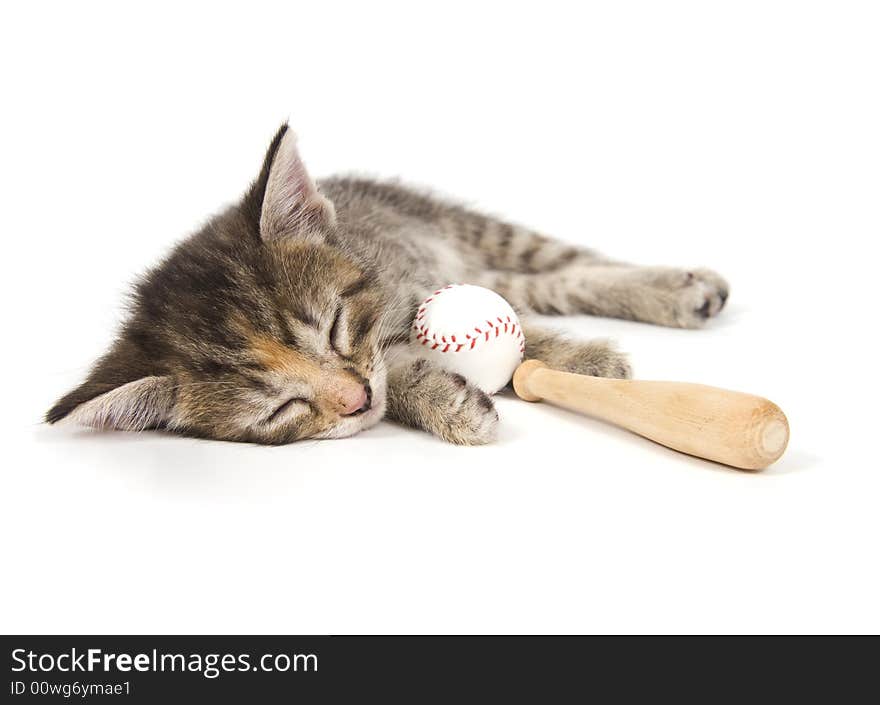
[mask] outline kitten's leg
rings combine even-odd
[[[559,370],[600,377],[627,378],[631,377],[631,367],[626,355],[618,351],[609,340],[590,340],[584,341],[574,340],[554,331],[523,323],[523,330],[526,342],[525,355],[526,359],[538,359]]]
[[[470,384],[460,375],[448,372],[422,358],[406,360],[391,366],[388,376],[387,388],[388,398],[387,416],[405,425],[425,430],[449,442],[464,445],[478,445],[490,442],[495,438],[499,416],[490,397],[478,388]]]
[[[690,270],[662,267],[643,267],[612,261],[590,250],[573,246],[525,228],[462,209],[449,214],[445,228],[456,235],[469,260],[479,264],[471,269],[475,281],[496,290],[520,309],[553,315],[582,313],[635,320],[675,327],[696,328],[720,311],[727,299],[729,287],[722,277],[707,269]]]
[[[700,327],[723,308],[728,296],[729,287],[725,280],[713,271],[704,269],[689,270],[661,267],[644,267],[608,262],[597,261],[590,263],[579,262],[554,271],[531,274],[519,274],[507,272],[486,272],[480,282],[497,291],[519,309],[550,315],[587,314],[640,321],[673,327],[690,328]]]

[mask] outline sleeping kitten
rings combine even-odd
[[[85,382],[61,399],[45,416],[51,424],[66,418],[91,427],[130,430],[165,428],[191,436],[271,444],[287,443],[298,439],[347,437],[387,417],[459,444],[483,444],[493,439],[498,420],[492,399],[463,379],[408,353],[406,343],[415,310],[429,292],[449,282],[472,283],[496,290],[522,314],[595,314],[688,328],[698,327],[721,310],[729,293],[727,283],[713,271],[634,266],[608,260],[594,253],[392,184],[343,177],[313,182],[299,157],[293,132],[284,124],[272,140],[259,176],[238,204],[224,211],[178,247],[137,285],[131,314],[111,349],[98,360]],[[529,325],[525,319],[526,358],[537,357],[558,368],[596,376],[628,377],[631,369],[625,357],[605,341],[573,342]]]

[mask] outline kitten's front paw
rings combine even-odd
[[[632,368],[627,355],[619,351],[611,342],[603,340],[596,340],[584,342],[566,340],[558,344],[551,360],[544,360],[554,368],[569,372],[591,376],[612,378],[627,379],[632,376]]]
[[[433,432],[444,440],[461,445],[482,445],[493,441],[496,437],[499,418],[493,402],[485,392],[470,384],[459,374],[439,372],[445,379],[443,383],[447,386],[449,392],[434,411],[436,417],[432,426]]]
[[[468,383],[464,377],[432,365],[426,359],[417,359],[408,364],[393,370],[388,387],[388,411],[389,417],[409,426],[425,430],[449,442],[461,445],[479,445],[488,443],[495,439],[499,417],[490,397],[478,388]]]
[[[723,309],[729,294],[729,285],[719,274],[707,269],[682,270],[678,269],[660,269],[654,271],[650,285],[659,291],[660,299],[665,305],[656,322],[663,325],[686,328],[699,328]]]

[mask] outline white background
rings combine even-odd
[[[4,6],[0,22],[3,336],[0,629],[9,632],[863,632],[880,630],[876,442],[876,245],[880,227],[880,26],[875,4],[840,2],[444,3],[242,3],[236,4],[33,3]],[[677,454],[624,432],[562,411],[502,396],[500,440],[491,447],[461,448],[385,423],[353,439],[262,448],[160,435],[105,434],[42,426],[39,417],[55,399],[77,383],[112,338],[130,281],[223,204],[235,199],[256,173],[273,130],[289,116],[314,175],[344,170],[403,177],[515,220],[636,262],[715,267],[733,283],[728,309],[704,331],[680,331],[600,319],[555,319],[575,333],[615,337],[631,354],[638,377],[695,381],[763,394],[789,414],[793,437],[786,457],[765,473],[743,473]]]

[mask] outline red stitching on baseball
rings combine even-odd
[[[491,331],[495,330],[495,337],[499,336],[502,331],[507,334],[513,335],[520,340],[520,353],[524,353],[524,342],[521,329],[517,330],[517,324],[512,322],[510,316],[506,316],[506,321],[500,317],[496,317],[498,324],[486,319],[489,330],[484,330],[479,327],[474,326],[475,336],[465,332],[465,338],[470,341],[470,345],[463,343],[457,343],[456,336],[450,334],[449,338],[455,345],[454,349],[450,350],[453,346],[447,342],[447,338],[444,334],[438,338],[438,334],[430,330],[425,324],[419,322],[427,315],[427,304],[431,303],[433,299],[444,291],[452,288],[457,285],[448,285],[432,293],[434,294],[425,300],[418,310],[414,327],[418,332],[416,336],[416,341],[421,341],[422,346],[434,341],[431,350],[437,350],[441,345],[446,344],[439,352],[458,352],[467,346],[471,351],[482,336],[485,342],[489,340]]]

